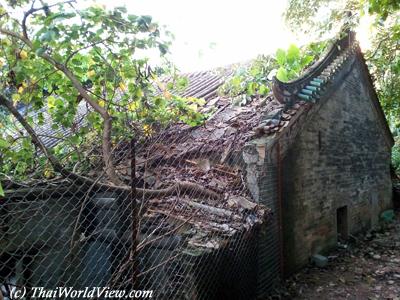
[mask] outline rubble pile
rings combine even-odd
[[[223,99],[219,98],[211,103],[216,111],[203,126],[191,127],[184,124],[176,124],[152,137],[137,149],[136,159],[137,167],[138,188],[142,188],[158,190],[169,188],[177,183],[187,184],[195,184],[197,189],[204,189],[208,194],[215,194],[217,197],[205,197],[196,191],[182,193],[178,192],[174,195],[169,195],[151,200],[146,211],[146,217],[160,224],[159,228],[166,226],[161,223],[174,223],[176,232],[190,232],[187,240],[189,245],[210,248],[218,248],[223,237],[228,237],[248,231],[258,224],[264,223],[271,213],[269,209],[254,202],[248,189],[244,178],[241,152],[245,143],[255,136],[255,130],[270,111],[284,108],[271,98],[258,100],[244,107],[232,105],[229,99]],[[122,164],[127,165],[129,161],[122,161]],[[176,226],[181,226],[182,230],[177,230]],[[279,120],[274,128],[278,129]]]

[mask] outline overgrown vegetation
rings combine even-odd
[[[254,60],[247,64],[237,66],[234,74],[226,82],[221,88],[220,92],[233,98],[234,103],[238,105],[244,104],[255,97],[261,97],[266,95],[270,92],[272,79],[274,75],[281,81],[286,82],[290,81],[300,76],[302,72],[321,56],[326,48],[328,42],[324,42],[312,43],[304,47],[300,48],[293,44],[286,50],[282,49],[278,49],[274,55],[263,55],[258,57]]]
[[[276,53],[275,58],[280,68],[277,70],[276,77],[283,82],[287,82],[300,76],[301,72],[312,62],[314,61],[315,57],[309,54],[306,47],[302,52],[296,45],[291,45],[286,52],[284,49],[278,49]]]
[[[164,61],[170,44],[170,34],[164,31],[148,16],[129,15],[124,7],[118,7],[110,11],[101,6],[93,6],[83,9],[75,7],[75,1],[63,1],[46,4],[41,1],[17,1],[9,0],[0,5],[0,91],[1,122],[0,131],[0,163],[2,176],[9,176],[19,179],[38,176],[51,177],[54,171],[72,170],[84,172],[95,162],[102,164],[109,180],[115,184],[120,184],[114,163],[113,153],[118,143],[135,138],[137,142],[160,128],[178,120],[194,125],[201,123],[204,117],[197,109],[204,103],[197,99],[180,97],[169,91],[183,89],[187,81],[177,77],[174,71],[166,62],[163,66],[151,66],[147,53],[157,50]],[[51,127],[59,144],[53,149],[46,149],[40,132],[35,131],[37,125]],[[89,113],[78,118],[78,108],[83,105],[89,108]],[[168,86],[159,79],[162,74],[168,74],[172,79]],[[66,137],[62,131],[58,133],[60,128],[69,129],[72,135]]]
[[[275,60],[272,56],[260,56],[251,62],[245,65],[238,65],[235,70],[233,75],[229,77],[227,81],[220,87],[220,93],[224,95],[228,95],[233,98],[233,102],[238,105],[244,104],[249,101],[254,97],[263,96],[267,95],[270,91],[270,79],[273,70],[277,68],[277,64]]]
[[[170,33],[162,31],[150,16],[129,15],[123,6],[108,12],[103,6],[94,6],[77,10],[73,1],[55,2],[49,5],[38,1],[18,1],[8,0],[0,8],[0,84],[1,88],[0,125],[1,174],[21,179],[27,176],[52,176],[55,166],[38,154],[43,148],[32,134],[25,133],[28,126],[49,124],[55,132],[61,128],[71,129],[71,136],[54,135],[59,141],[57,146],[48,152],[65,168],[86,171],[96,162],[103,164],[110,181],[119,184],[112,158],[116,144],[123,140],[146,138],[158,129],[178,120],[194,125],[202,123],[205,117],[197,109],[204,104],[201,100],[181,98],[170,91],[183,89],[188,82],[183,78],[179,78],[169,64],[155,67],[150,64],[145,52],[158,50],[160,57],[166,56],[170,42]],[[322,42],[314,43],[301,48],[292,45],[286,50],[278,49],[275,55],[261,56],[246,65],[238,66],[234,74],[221,89],[222,93],[231,96],[236,104],[241,105],[257,97],[266,96],[270,91],[273,74],[281,81],[289,81],[298,77],[327,48],[326,40],[342,26],[356,26],[363,15],[368,14],[373,18],[373,49],[365,54],[373,76],[381,102],[397,142],[393,152],[393,162],[399,170],[400,86],[400,17],[398,1],[364,0],[290,0],[286,16],[288,23],[299,32],[319,37]],[[91,112],[77,122],[78,107],[84,103]],[[174,79],[166,85],[158,78],[167,72]],[[101,150],[101,157],[90,149],[87,145],[97,145]],[[81,149],[83,155],[79,158],[76,149]],[[25,123],[18,121],[18,113]],[[12,126],[14,133],[9,132]]]
[[[398,133],[395,137],[395,144],[392,151],[392,162],[395,170],[399,175],[400,173],[400,136]]]
[[[400,1],[372,0],[290,0],[285,17],[290,27],[299,34],[305,34],[318,42],[299,48],[293,45],[286,50],[278,49],[275,55],[267,56],[261,56],[252,62],[244,66],[239,66],[234,74],[220,90],[223,94],[231,96],[236,104],[244,104],[253,98],[268,94],[271,88],[271,81],[274,74],[280,80],[286,82],[299,77],[304,70],[323,53],[327,45],[327,40],[332,40],[338,33],[338,29],[357,28],[362,17],[368,16],[373,19],[371,26],[372,30],[372,50],[367,50],[365,54],[370,71],[375,81],[375,87],[396,141],[393,151],[393,165],[400,171],[399,139],[400,119]]]
[[[337,33],[337,28],[345,27],[356,28],[362,18],[367,16],[372,19],[371,28],[371,37],[372,49],[365,51],[365,56],[375,82],[375,87],[396,141],[393,151],[393,163],[399,171],[400,165],[399,155],[400,101],[400,2],[395,0],[290,0],[286,15],[287,22],[298,34],[306,34],[315,38],[325,39]]]

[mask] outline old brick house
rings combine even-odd
[[[392,187],[390,173],[391,149],[393,145],[393,139],[380,105],[364,60],[359,48],[350,35],[336,45],[348,50],[342,50],[335,55],[331,51],[321,65],[328,64],[325,69],[334,76],[321,97],[310,111],[301,131],[293,141],[282,162],[282,196],[284,240],[285,271],[292,272],[306,263],[310,255],[321,252],[335,246],[339,237],[346,239],[351,234],[368,229],[377,224],[379,215],[382,211],[391,207]],[[305,83],[315,76],[316,69],[290,85],[292,86]],[[346,60],[342,62],[342,57],[347,55]]]
[[[326,55],[297,80],[287,83],[273,81],[273,94],[263,99],[256,99],[244,106],[232,105],[231,99],[218,96],[218,89],[225,80],[218,72],[201,72],[188,75],[189,85],[182,95],[206,99],[205,112],[214,112],[204,126],[192,127],[182,124],[169,127],[155,147],[138,150],[138,155],[149,152],[157,154],[157,161],[164,161],[150,170],[155,183],[169,183],[172,177],[189,181],[223,194],[217,201],[203,195],[191,196],[175,214],[165,213],[175,221],[161,219],[163,203],[168,204],[171,199],[166,196],[159,200],[158,213],[148,218],[161,223],[160,227],[175,226],[188,207],[199,208],[206,212],[197,220],[191,218],[183,233],[170,235],[149,246],[142,258],[142,265],[148,264],[150,269],[162,258],[184,253],[183,259],[173,261],[166,268],[150,271],[146,287],[174,293],[168,296],[159,293],[157,299],[245,299],[262,298],[278,280],[304,266],[312,255],[328,251],[334,247],[339,239],[377,225],[379,213],[391,206],[390,158],[393,140],[378,100],[366,65],[353,33],[349,33],[333,44]],[[108,278],[114,262],[113,251],[125,243],[121,222],[130,217],[123,217],[128,211],[119,194],[92,193],[90,202],[95,208],[85,218],[92,223],[96,220],[91,239],[82,238],[76,263],[72,264],[68,259],[68,248],[78,212],[86,190],[67,185],[30,191],[28,203],[26,189],[7,191],[5,200],[0,202],[0,219],[8,225],[0,227],[0,280],[22,269],[28,253],[31,276],[19,276],[27,282],[58,285],[63,276],[84,285],[101,286]],[[263,222],[264,218],[250,201],[262,204],[273,211],[272,217],[268,214],[269,222]],[[42,140],[49,148],[58,143],[56,139],[47,137]],[[144,235],[156,223],[143,224]],[[28,218],[24,216],[39,208],[41,213]],[[80,225],[83,237],[88,229],[83,221]],[[83,106],[78,109],[80,115],[87,114],[87,109]],[[48,133],[50,126],[36,129]],[[68,135],[69,131],[63,128],[62,134]]]
[[[249,160],[247,170],[258,175],[253,180],[253,189],[258,200],[274,209],[276,216],[276,241],[280,240],[280,250],[268,243],[264,246],[270,254],[266,261],[266,276],[272,279],[274,266],[277,273],[288,275],[308,263],[311,256],[318,253],[324,253],[335,246],[339,238],[347,239],[348,235],[368,229],[377,224],[380,213],[392,206],[392,186],[390,174],[391,149],[393,145],[393,139],[379,102],[363,56],[353,33],[349,33],[343,38],[335,43],[327,54],[300,78],[289,83],[274,82],[274,98],[284,104],[283,108],[266,117],[265,125],[267,130],[277,117],[283,127],[271,136],[267,135],[253,141],[247,152],[253,153],[253,161]],[[298,107],[302,99],[307,103]]]
[[[257,240],[258,262],[254,269],[257,273],[257,293],[259,297],[267,293],[270,287],[281,278],[291,274],[308,263],[313,254],[325,254],[336,246],[339,239],[346,240],[348,236],[369,229],[378,223],[380,213],[392,206],[392,185],[390,173],[391,152],[393,138],[378,99],[366,64],[354,33],[348,32],[333,44],[328,52],[299,78],[286,84],[274,78],[273,93],[266,100],[242,107],[241,116],[251,110],[259,113],[253,133],[244,145],[231,152],[230,157],[241,158],[240,167],[245,175],[246,183],[254,201],[271,208],[274,213],[273,220],[265,226]],[[252,120],[233,125],[231,113],[232,107],[225,108],[226,99],[217,97],[217,89],[224,80],[209,72],[189,75],[188,92],[197,97],[205,97],[209,104],[217,106],[219,110],[214,118],[221,118],[213,128],[213,122],[206,126],[210,132],[208,139],[209,148],[215,147],[215,140],[227,141],[231,135],[234,125],[246,127]]]

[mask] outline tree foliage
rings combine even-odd
[[[280,68],[277,71],[276,76],[280,81],[286,82],[299,77],[301,73],[310,63],[314,61],[315,57],[309,53],[307,48],[302,51],[296,46],[292,44],[286,51],[282,49],[278,49],[276,53],[276,60]]]
[[[229,76],[220,89],[220,93],[224,95],[228,95],[233,98],[234,103],[239,105],[244,104],[249,101],[254,97],[267,95],[270,90],[269,78],[271,73],[277,66],[275,59],[271,56],[258,56],[255,60],[243,65],[237,65],[233,74]]]
[[[199,100],[182,98],[169,91],[183,89],[187,81],[177,76],[174,68],[151,66],[148,53],[165,58],[171,41],[170,34],[162,29],[150,16],[140,16],[129,14],[124,6],[109,11],[99,4],[83,9],[76,6],[76,2],[68,0],[46,4],[42,1],[29,0],[21,1],[7,0],[0,7],[0,82],[1,96],[18,111],[13,114],[3,105],[0,109],[2,120],[0,126],[0,172],[19,178],[26,176],[51,176],[53,167],[46,158],[39,155],[37,150],[42,150],[26,130],[28,125],[34,129],[46,124],[51,126],[59,143],[54,149],[49,150],[51,155],[61,161],[65,168],[71,168],[79,162],[81,168],[88,167],[98,155],[89,152],[89,144],[101,149],[101,162],[110,181],[120,184],[113,162],[113,152],[117,143],[134,138],[138,140],[151,134],[159,128],[175,121],[182,121],[194,126],[203,121],[203,115],[197,111],[203,103]],[[90,112],[84,116],[78,116],[78,108],[83,105],[87,106]],[[71,134],[67,137],[57,133],[61,128],[70,130]],[[26,126],[16,120],[16,114],[21,114],[27,122]],[[168,75],[171,79],[167,85],[159,78]],[[38,170],[46,170],[39,175]]]
[[[372,20],[371,41],[373,46],[371,50],[365,50],[365,56],[371,73],[375,81],[375,86],[381,103],[395,138],[397,142],[393,151],[393,161],[400,170],[400,163],[397,157],[399,152],[398,145],[400,126],[400,8],[400,2],[396,0],[342,0],[338,1],[328,0],[290,0],[285,16],[288,23],[291,28],[298,33],[307,33],[312,36],[322,38],[332,36],[338,32],[338,28],[344,28],[349,27],[355,29],[363,16],[368,15]]]

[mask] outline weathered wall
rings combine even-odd
[[[248,143],[243,152],[243,158],[245,165],[245,173],[247,185],[255,201],[262,204],[271,209],[272,215],[268,222],[262,225],[258,236],[257,251],[257,271],[257,286],[256,299],[264,299],[271,289],[280,282],[281,276],[281,247],[279,223],[278,190],[278,169],[276,147],[273,146],[274,142],[274,137],[267,137],[254,140]]]
[[[63,273],[65,269],[65,258],[69,253],[69,246],[71,237],[76,216],[79,211],[78,200],[69,193],[65,198],[56,195],[44,202],[40,197],[34,198],[29,196],[25,199],[14,198],[6,199],[5,204],[0,207],[0,216],[4,224],[0,230],[0,268],[7,266],[8,270],[0,275],[0,282],[8,281],[13,275],[21,281],[17,284],[23,284],[35,286],[41,286],[45,283],[49,286],[55,286],[64,277]]]
[[[390,157],[390,149],[384,138],[385,133],[369,95],[367,83],[360,60],[357,60],[352,70],[341,82],[327,99],[322,99],[313,110],[315,110],[293,142],[283,161],[283,213],[285,273],[290,273],[307,263],[311,255],[323,252],[337,243],[337,209],[347,205],[349,234],[369,228],[377,223],[379,213],[391,206],[391,183],[389,171]]]

